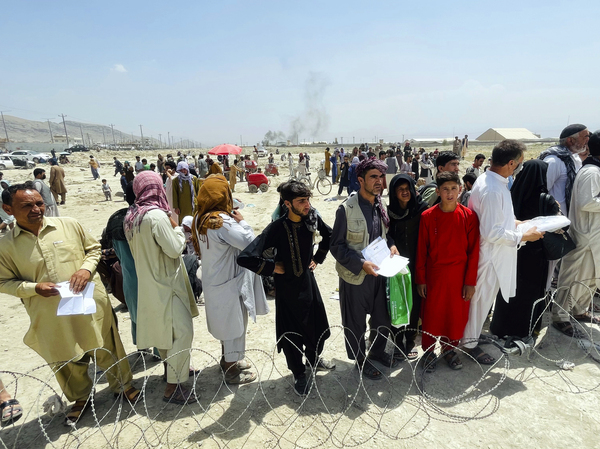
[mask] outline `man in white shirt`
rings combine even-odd
[[[548,163],[547,180],[547,185],[549,193],[559,202],[561,209],[564,215],[568,215],[572,189],[576,174],[582,165],[579,153],[585,152],[590,134],[585,125],[579,124],[572,124],[563,129],[560,135],[559,145],[551,147],[544,151],[539,158]]]
[[[493,364],[496,360],[480,348],[477,343],[485,321],[499,290],[506,299],[516,296],[517,247],[521,242],[536,241],[544,236],[534,227],[523,234],[515,228],[520,223],[515,219],[511,196],[508,187],[508,177],[512,175],[523,161],[523,153],[526,149],[524,144],[515,140],[503,140],[493,148],[491,168],[478,177],[473,187],[469,202],[469,208],[476,212],[480,221],[480,254],[476,290],[470,304],[469,319],[466,326],[462,342],[466,350],[481,364]]]
[[[570,313],[576,321],[600,324],[600,318],[589,312],[593,293],[597,287],[596,279],[600,278],[600,130],[589,136],[589,143],[590,156],[584,161],[583,166],[576,176],[570,205],[569,218],[571,222],[569,232],[576,244],[576,248],[563,257],[561,270],[558,281],[558,287],[555,299],[556,303],[552,310],[553,326],[566,335],[572,336],[576,333],[570,321]]]

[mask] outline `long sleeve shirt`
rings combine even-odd
[[[81,355],[86,351],[103,345],[102,335],[106,335],[106,328],[112,325],[111,306],[99,276],[94,274],[101,255],[101,245],[74,218],[45,218],[37,236],[17,225],[0,242],[0,292],[21,298],[31,321],[31,325],[24,338],[24,343],[33,349],[49,363],[67,360]],[[81,269],[89,270],[92,275],[91,281],[96,283],[93,296],[97,306],[97,312],[90,315],[57,316],[57,311],[61,296],[42,297],[35,291],[37,283],[46,282],[58,283],[69,280],[74,273]]]
[[[480,225],[480,250],[479,271],[486,264],[492,264],[500,285],[501,292],[505,300],[516,295],[516,281],[517,247],[521,241],[522,234],[516,227],[511,195],[507,187],[509,180],[492,171],[488,170],[476,179],[469,201],[469,208],[478,214]]]

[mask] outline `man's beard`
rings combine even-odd
[[[305,219],[308,215],[308,211],[305,215],[302,210],[299,210],[297,209],[293,206],[291,206],[291,211],[296,215],[301,217],[301,219]]]

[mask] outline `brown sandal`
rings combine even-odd
[[[117,397],[124,396],[129,402],[134,403],[141,399],[142,393],[141,391],[132,386],[131,387],[124,391],[120,393],[115,393],[114,396]]]
[[[74,426],[83,416],[91,406],[91,398],[84,400],[76,401],[66,416],[65,421],[65,426]]]

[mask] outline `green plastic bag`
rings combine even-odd
[[[408,325],[410,321],[410,315],[412,307],[412,290],[410,269],[407,267],[395,276],[387,279],[388,301],[388,306],[391,319],[391,324],[397,326],[404,325]]]

